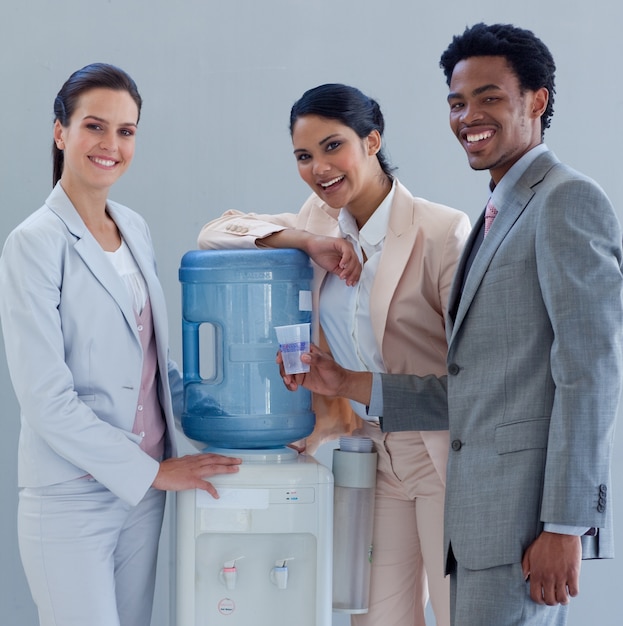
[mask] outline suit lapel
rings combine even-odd
[[[297,217],[296,226],[299,229],[334,237],[341,237],[338,220],[340,210],[333,208],[321,201],[319,197],[313,194],[305,204],[306,210],[300,212]]]
[[[108,292],[118,305],[137,339],[136,322],[130,297],[125,286],[99,244],[89,231],[59,183],[47,200],[48,207],[57,214],[64,223],[69,231],[76,239],[74,246],[75,251],[82,259],[93,275]],[[117,215],[114,219],[117,223]]]
[[[415,207],[416,202],[408,191],[398,182],[395,194],[390,210],[389,222],[382,254],[372,287],[370,297],[372,306],[370,312],[373,329],[378,346],[382,350],[383,341],[390,304],[411,255],[419,227],[419,220],[416,216]]]
[[[398,283],[409,260],[418,231],[419,222],[415,216],[416,201],[403,185],[398,182],[391,208],[387,233],[382,255],[372,288],[370,297],[372,305],[371,310],[371,321],[376,341],[381,350],[389,308]],[[307,214],[299,216],[297,227],[316,233],[321,233],[328,236],[341,237],[338,219],[339,209],[333,209],[318,199],[318,203],[312,205]],[[314,311],[318,310],[318,296],[321,284],[326,276],[326,271],[317,266],[314,275]]]
[[[529,203],[534,195],[534,187],[541,183],[547,173],[558,161],[551,152],[545,152],[534,161],[513,187],[512,193],[505,194],[504,201],[498,210],[494,226],[490,231],[475,256],[461,293],[461,288],[467,260],[484,218],[484,211],[479,218],[471,234],[461,259],[451,292],[449,311],[456,311],[455,318],[448,321],[449,346],[457,333],[476,295],[489,266],[494,256]]]

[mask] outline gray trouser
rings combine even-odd
[[[529,583],[524,581],[521,564],[514,564],[481,570],[469,570],[462,567],[455,561],[450,576],[451,626],[566,626],[568,606],[554,606],[540,605],[532,601],[529,594]]]

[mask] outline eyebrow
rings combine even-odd
[[[324,145],[333,138],[340,135],[338,134],[340,133],[334,133],[317,142],[319,146],[323,146]],[[299,148],[301,149],[296,149],[293,151],[295,155],[298,152],[305,152],[309,151],[303,148]]]
[[[104,123],[109,123],[106,119],[99,117],[95,115],[87,114],[83,119],[83,120],[90,119]],[[137,127],[137,123],[135,122],[127,122],[120,125],[121,126],[128,126]]]
[[[488,91],[496,90],[500,90],[500,88],[497,84],[490,83],[474,89],[471,93],[472,96],[477,96]],[[457,92],[450,92],[447,97],[448,100],[461,97],[461,94]]]

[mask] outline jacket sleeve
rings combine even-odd
[[[433,375],[423,377],[409,374],[380,374],[383,399],[382,398],[383,409],[380,422],[383,432],[409,431],[413,430],[424,431],[449,430],[449,421],[447,387],[447,376],[438,377]]]
[[[235,210],[228,210],[220,217],[207,223],[201,230],[198,239],[198,248],[203,249],[255,248],[258,240],[287,228],[296,228],[297,214],[286,213],[271,215],[250,213],[246,214]]]
[[[535,242],[539,285],[554,337],[549,355],[555,392],[549,430],[541,518],[543,522],[605,528],[611,508],[608,495],[615,423],[623,373],[621,346],[623,342],[623,281],[621,271],[621,230],[609,201],[598,186],[590,180],[576,177],[552,186],[537,226]]]

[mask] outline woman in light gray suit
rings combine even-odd
[[[21,557],[42,626],[149,626],[151,618],[157,548],[167,490],[199,488],[218,495],[205,477],[237,470],[238,459],[202,454],[175,459],[174,408],[181,409],[181,377],[174,363],[168,359],[167,323],[164,296],[157,277],[150,236],[145,221],[130,209],[106,199],[110,188],[130,166],[142,101],[134,82],[125,72],[111,65],[92,64],[71,75],[54,102],[54,188],[44,205],[9,234],[0,261],[0,312],[10,374],[20,406],[18,533]]]

